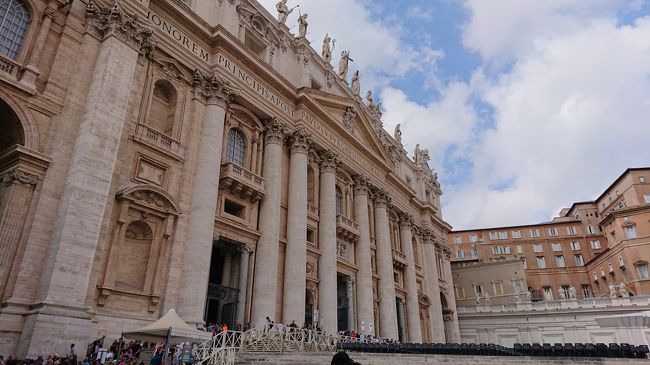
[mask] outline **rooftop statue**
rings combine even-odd
[[[299,38],[305,38],[307,33],[308,24],[307,20],[308,16],[308,14],[306,13],[301,15],[298,19],[299,31]]]
[[[394,131],[394,138],[401,146],[402,142],[402,139],[401,124],[397,124]]]
[[[276,4],[276,8],[278,12],[278,20],[281,24],[285,24],[289,14],[296,8],[300,6],[298,5],[290,9],[288,8],[287,3],[288,0],[281,0]]]
[[[350,52],[345,50],[341,52],[341,57],[339,63],[339,75],[340,79],[347,83],[347,75],[348,71],[349,61],[353,61],[350,57]]]
[[[360,86],[359,71],[357,70],[354,74],[352,78],[351,89],[356,98],[360,97]]]
[[[331,60],[331,45],[330,47],[331,38],[327,33],[324,39],[323,38],[322,51],[322,57],[323,61],[327,64],[329,64]]]

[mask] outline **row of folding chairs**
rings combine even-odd
[[[542,344],[536,343],[531,344],[525,343],[516,343],[513,347],[514,351],[524,356],[532,356],[585,357],[601,357],[624,358],[646,358],[650,352],[647,345],[636,346],[624,343],[620,344],[612,343],[608,345],[603,343],[591,344],[573,343],[568,343],[564,344],[560,343],[551,344],[547,343]]]
[[[564,344],[558,343],[552,345],[547,343],[542,344],[536,343],[531,344],[521,343],[514,344],[513,348],[506,347],[494,344],[479,344],[419,343],[389,344],[383,343],[343,343],[338,346],[340,350],[352,352],[383,353],[423,354],[460,355],[489,356],[532,356],[567,357],[601,357],[624,358],[647,358],[650,351],[646,345],[635,346],[628,344],[618,344],[612,343],[608,345],[601,343],[596,344],[568,343]]]

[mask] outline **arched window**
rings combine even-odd
[[[336,186],[336,213],[337,215],[341,215],[342,213],[342,208],[343,194],[341,188],[338,186]]]
[[[315,195],[315,184],[316,184],[314,171],[312,167],[308,167],[307,174],[307,181],[308,195],[307,193],[308,199],[308,203],[313,205],[314,204],[316,199],[315,198],[314,193]]]
[[[234,128],[229,130],[228,135],[226,155],[226,161],[240,166],[244,166],[246,140],[244,134],[239,130]]]
[[[157,80],[154,87],[148,122],[150,127],[168,136],[172,136],[176,108],[177,96],[175,89],[168,81],[162,80]]]
[[[20,51],[28,25],[32,16],[22,0],[0,0],[0,55],[5,56],[12,59],[16,59]]]
[[[24,145],[25,143],[25,137],[21,122],[10,106],[0,99],[0,154],[7,149],[17,144]]]

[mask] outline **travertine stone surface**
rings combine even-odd
[[[418,343],[422,342],[422,333],[420,324],[419,307],[415,267],[415,260],[412,241],[412,216],[408,214],[400,214],[400,232],[401,246],[406,258],[407,264],[405,271],[405,278],[407,294],[406,307],[406,314],[408,326],[408,341]]]
[[[318,267],[319,283],[319,311],[322,323],[322,330],[334,334],[337,330],[337,279],[336,226],[336,170],[340,163],[339,157],[331,151],[327,151],[321,156],[320,193],[320,208],[319,239],[321,255]]]
[[[433,331],[432,335],[433,337],[432,342],[440,343],[445,341],[445,333],[440,329],[444,329],[443,317],[440,314],[442,310],[440,299],[440,290],[437,273],[438,272],[436,255],[435,250],[435,246],[433,233],[428,229],[424,229],[422,233],[422,238],[424,245],[424,249],[425,259],[427,263],[425,267],[425,272],[427,287],[427,294],[431,302],[430,311]]]
[[[370,324],[373,323],[373,330],[375,321],[374,317],[373,308],[372,272],[371,261],[370,234],[370,225],[368,211],[368,200],[369,190],[367,178],[363,176],[356,176],[354,183],[354,200],[355,214],[359,228],[359,239],[356,245],[356,257],[359,268],[356,279],[357,289],[357,329],[365,328],[365,334],[374,335],[370,330]]]
[[[377,250],[377,270],[380,278],[379,285],[380,313],[380,336],[386,338],[397,339],[398,335],[396,306],[392,252],[389,229],[389,219],[387,210],[391,203],[390,198],[385,191],[380,190],[375,194],[374,207]]]
[[[266,122],[265,129],[264,142],[263,175],[266,185],[266,194],[261,203],[260,207],[259,230],[263,233],[257,244],[256,253],[253,296],[251,321],[254,325],[261,326],[266,323],[265,317],[273,317],[276,312],[278,278],[272,274],[277,272],[279,252],[280,222],[280,207],[282,176],[281,171],[282,151],[285,134],[285,126],[276,119]]]
[[[291,193],[288,198],[287,239],[285,258],[283,306],[282,317],[283,323],[290,323],[295,320],[299,324],[304,317],[305,309],[306,277],[306,263],[307,259],[306,244],[307,220],[307,171],[308,153],[311,142],[310,136],[303,128],[291,134],[291,151],[289,173],[289,189]]]

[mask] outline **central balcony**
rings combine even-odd
[[[231,163],[224,163],[221,167],[220,183],[219,188],[227,191],[243,199],[247,199],[253,203],[258,201],[265,195],[264,179],[242,167]]]
[[[359,238],[359,225],[355,222],[350,219],[345,217],[341,215],[338,215],[336,220],[337,226],[337,236],[342,238],[348,241],[353,242]]]

